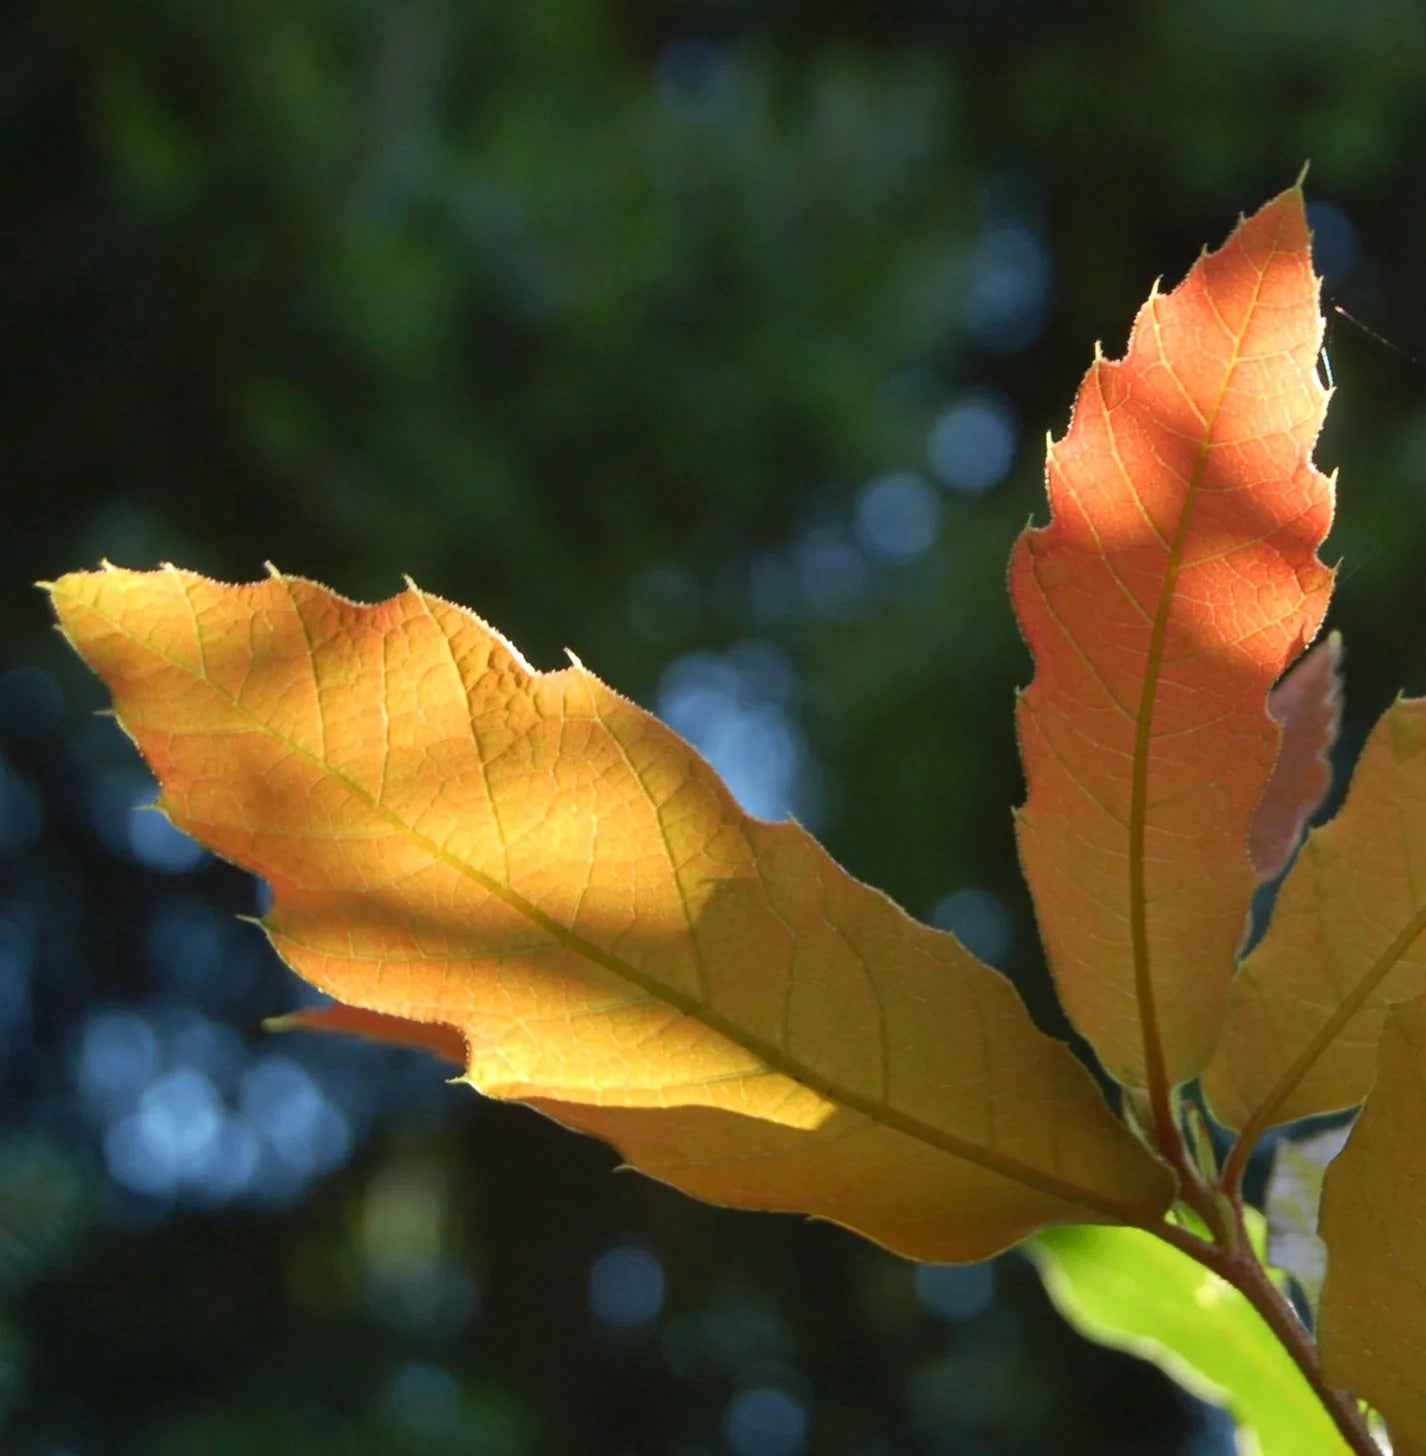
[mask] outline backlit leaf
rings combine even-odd
[[[1284,1137],[1276,1143],[1264,1198],[1264,1209],[1268,1223],[1268,1258],[1273,1266],[1293,1276],[1311,1310],[1318,1306],[1326,1267],[1326,1249],[1317,1231],[1323,1179],[1328,1165],[1339,1154],[1348,1134],[1347,1127],[1333,1127],[1301,1139]]]
[[[1318,631],[1332,580],[1316,553],[1332,517],[1332,485],[1310,461],[1327,400],[1315,371],[1322,330],[1301,193],[1293,188],[1241,224],[1220,251],[1202,257],[1174,292],[1152,295],[1139,315],[1124,360],[1096,359],[1080,390],[1069,431],[1048,452],[1051,524],[1024,532],[1011,559],[1011,592],[1036,668],[1016,714],[1029,794],[1018,820],[1020,849],[1062,1001],[1113,1075],[1131,1085],[1185,1082],[1205,1066],[1218,1039],[1235,958],[1257,879],[1248,851],[1249,829],[1277,758],[1283,731],[1265,706],[1270,688]]]
[[[473,614],[413,588],[378,606],[359,606],[298,578],[232,588],[175,569],[66,576],[52,594],[68,637],[110,686],[119,718],[159,777],[164,811],[204,845],[265,877],[275,898],[263,923],[276,949],[298,972],[348,1006],[458,1029],[468,1044],[467,1079],[491,1096],[518,1099],[616,1144],[636,1167],[712,1202],[815,1213],[923,1260],[981,1259],[1056,1221],[1153,1221],[1170,1199],[1171,1178],[1112,1115],[1090,1077],[1065,1046],[1037,1032],[1006,978],[840,870],[799,826],[752,820],[689,745],[577,664],[541,674]]]
[[[369,1010],[334,1003],[323,1007],[301,1010],[270,1018],[264,1022],[265,1029],[272,1031],[317,1031],[358,1037],[428,1052],[458,1067],[465,1067],[468,1057],[465,1037],[456,1029],[439,1023],[414,1021]]]
[[[1356,767],[1343,808],[1331,822],[1310,833],[1280,892],[1267,933],[1242,966],[1235,981],[1222,1044],[1203,1080],[1215,1117],[1254,1138],[1268,1127],[1354,1106],[1366,1095],[1373,1077],[1380,1029],[1389,1004],[1426,991],[1426,763],[1426,699],[1398,700],[1377,723]]]
[[[1260,881],[1272,880],[1286,867],[1309,818],[1320,805],[1331,785],[1330,751],[1339,734],[1342,699],[1340,634],[1331,632],[1298,661],[1274,689],[1268,699],[1268,713],[1283,726],[1280,752],[1250,828],[1249,853]]]
[[[1268,1456],[1327,1456],[1348,1450],[1328,1414],[1287,1352],[1242,1293],[1178,1250],[1142,1230],[1084,1227],[1055,1229],[1037,1236],[1029,1247],[1056,1306],[1084,1335],[1155,1362],[1179,1383],[1202,1398],[1228,1408],[1239,1428],[1240,1448]]]
[[[1396,1456],[1422,1456],[1426,1451],[1426,1137],[1426,997],[1394,1006],[1384,1022],[1376,1082],[1344,1148],[1326,1172],[1320,1225],[1329,1253],[1320,1311],[1319,1340],[1324,1374],[1330,1383],[1353,1391],[1378,1409],[1389,1426]]]

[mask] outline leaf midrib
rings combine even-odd
[[[1167,557],[1158,603],[1152,625],[1135,731],[1131,784],[1128,869],[1131,941],[1136,999],[1145,1060],[1146,1086],[1154,1108],[1169,1108],[1170,1080],[1153,982],[1149,943],[1146,880],[1146,847],[1148,816],[1148,782],[1153,719],[1163,668],[1164,645],[1176,595],[1177,582],[1199,492],[1215,445],[1214,430],[1231,382],[1241,359],[1242,345],[1259,305],[1266,269],[1259,268],[1242,326],[1232,335],[1232,352],[1210,411],[1205,417],[1198,453]],[[1154,320],[1157,334],[1158,319],[1155,307]]]
[[[1323,1023],[1281,1075],[1240,1131],[1240,1141],[1252,1148],[1272,1122],[1272,1118],[1323,1054],[1341,1034],[1426,928],[1426,903],[1409,917],[1388,946],[1374,960],[1366,973]]]
[[[1400,795],[1394,801],[1408,892],[1416,908],[1387,945],[1279,1077],[1243,1127],[1240,1138],[1251,1149],[1286,1100],[1291,1096],[1311,1069],[1360,1011],[1426,928],[1426,899],[1416,886]],[[1301,854],[1314,860],[1323,848],[1322,834],[1331,834],[1331,825],[1310,834]],[[1319,935],[1325,935],[1322,925],[1323,901],[1320,891],[1314,898]],[[1395,766],[1399,775],[1401,765],[1399,755]],[[1387,714],[1400,709],[1399,701]]]
[[[134,635],[97,606],[75,597],[75,602],[99,616],[111,629],[162,662],[202,684],[261,733],[339,783],[372,812],[456,874],[465,877],[549,934],[552,940],[629,983],[754,1055],[773,1071],[803,1085],[830,1104],[845,1107],[872,1122],[1060,1201],[1092,1210],[1124,1225],[1152,1228],[1155,1222],[1143,1209],[1060,1178],[913,1117],[889,1105],[839,1085],[705,1005],[656,980],[567,927],[518,892],[442,848],[377,800],[363,787],[302,744],[279,733],[208,676]],[[425,594],[413,585],[411,589],[424,599]]]

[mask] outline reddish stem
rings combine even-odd
[[[1323,1377],[1316,1344],[1287,1299],[1272,1282],[1255,1253],[1246,1227],[1241,1194],[1242,1162],[1230,1155],[1218,1186],[1208,1183],[1188,1153],[1181,1130],[1175,1124],[1173,1137],[1165,1139],[1159,1130],[1160,1150],[1178,1175],[1180,1198],[1212,1232],[1211,1242],[1168,1222],[1150,1226],[1149,1230],[1223,1279],[1246,1298],[1279,1340],[1331,1417],[1354,1456],[1383,1456],[1351,1394],[1329,1386]]]

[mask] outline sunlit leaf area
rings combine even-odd
[[[1336,388],[1316,463],[1341,470],[1325,562],[1343,562],[1327,625],[1343,632],[1346,709],[1329,814],[1371,726],[1399,690],[1426,691],[1426,409],[1425,14],[1407,0],[1290,10],[1261,1],[1104,7],[620,3],[103,5],[12,5],[0,17],[0,358],[0,1080],[0,1450],[20,1456],[463,1456],[1025,1456],[1044,1451],[1229,1456],[1231,1424],[1152,1365],[1074,1334],[1020,1253],[968,1264],[914,1263],[824,1222],[711,1208],[628,1170],[609,1146],[457,1085],[436,1056],[262,1023],[318,1003],[252,922],[271,909],[267,886],[208,854],[153,808],[158,790],[31,585],[105,559],[142,570],[172,560],[225,582],[305,576],[372,603],[404,586],[478,605],[540,670],[589,665],[705,755],[747,815],[806,826],[850,872],[1012,977],[1042,1031],[1071,1041],[1039,948],[1008,806],[1024,802],[1014,701],[1033,673],[1005,588],[1012,544],[1028,518],[1044,524],[1044,436],[1059,435],[1096,339],[1116,358],[1143,297],[1302,171],[1330,324],[1321,377]],[[1332,1182],[1338,1207],[1407,1155],[1382,1135]],[[1270,1131],[1247,1174],[1250,1195],[1293,1162]],[[1346,1332],[1372,1324],[1327,1278],[1326,1308]],[[1413,1107],[1407,1053],[1373,1105]],[[1304,1290],[1316,1285],[1307,1215],[1308,1248],[1281,1260]],[[1265,980],[1284,954],[1270,938],[1256,955]],[[1076,1277],[1084,1303],[1113,1269]]]

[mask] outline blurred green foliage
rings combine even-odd
[[[26,1334],[11,1304],[16,1294],[41,1277],[49,1265],[62,1258],[88,1216],[86,1180],[76,1158],[48,1141],[13,1133],[0,1142],[0,1426],[19,1402],[27,1383],[30,1352]]]
[[[371,599],[409,574],[488,616],[542,666],[568,647],[621,690],[656,704],[677,661],[716,670],[753,639],[791,674],[778,708],[802,755],[799,805],[843,862],[923,915],[976,911],[1040,1018],[1056,1026],[1014,857],[1009,807],[1021,797],[1009,710],[1028,672],[1003,587],[1012,535],[1041,506],[1040,438],[1061,428],[1096,337],[1117,354],[1142,297],[1313,161],[1309,182],[1337,297],[1412,353],[1425,352],[1426,13],[1414,0],[935,4],[420,0],[244,0],[206,8],[174,0],[18,0],[0,16],[0,482],[0,627],[8,656],[53,671],[75,705],[60,727],[7,744],[13,782],[43,808],[43,833],[1,839],[0,919],[36,928],[30,1022],[7,1024],[7,1106],[62,1158],[82,1158],[98,1218],[3,1298],[5,1449],[29,1456],[188,1452],[811,1453],[1161,1452],[1221,1449],[1156,1373],[1081,1343],[1058,1324],[1023,1263],[1003,1261],[992,1308],[938,1316],[908,1267],[829,1229],[708,1211],[611,1169],[613,1156],[521,1113],[436,1088],[437,1112],[401,1089],[351,1162],[299,1202],[263,1209],[112,1201],[104,1130],[72,1100],[86,1016],[94,1006],[217,1005],[222,988],[163,979],[148,923],[178,892],[97,839],[85,788],[104,754],[78,712],[96,699],[51,638],[29,581],[106,557],[137,567],[165,558],[237,579],[272,561]],[[1334,618],[1348,642],[1350,748],[1397,687],[1426,687],[1420,560],[1426,545],[1426,375],[1341,325],[1331,339],[1339,392],[1319,458],[1344,467],[1336,548],[1346,560]],[[868,482],[898,472],[931,477],[930,432],[979,389],[1017,429],[1013,468],[983,493],[935,487],[935,538],[898,561],[870,549],[861,523]],[[628,1236],[658,1252],[669,1293],[656,1325],[618,1333],[591,1323],[587,1279],[601,1254]],[[787,1393],[811,1421],[796,1447],[737,1425],[740,1391]],[[293,991],[272,974],[223,1012],[245,1037]],[[224,914],[247,905],[237,878],[210,868],[194,882]]]

